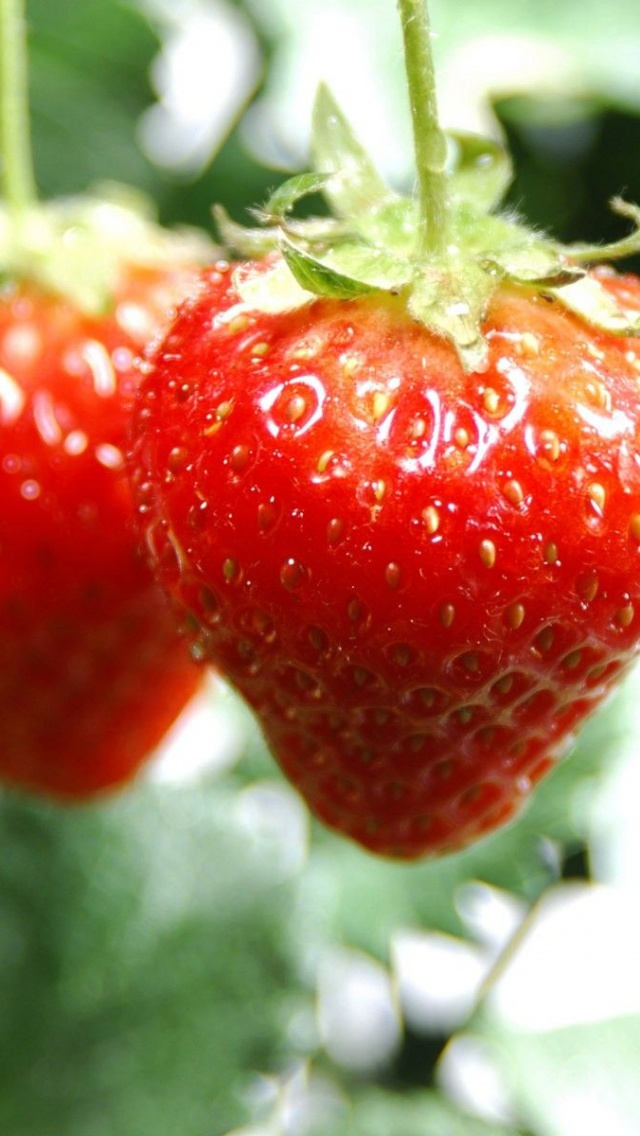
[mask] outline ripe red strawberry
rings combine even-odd
[[[133,361],[151,335],[159,330],[195,275],[194,262],[170,267],[129,267],[121,269],[107,312],[87,315],[72,301],[46,294],[38,285],[7,283],[0,295],[0,771],[2,781],[63,796],[83,796],[127,780],[155,746],[199,684],[200,674],[177,630],[175,614],[154,581],[139,544],[133,520],[133,503],[123,467],[125,436],[139,374]]]
[[[496,146],[458,139],[459,162],[447,179],[440,171],[435,123],[416,137],[421,202],[399,198],[382,183],[325,91],[316,110],[315,153],[320,174],[302,175],[279,189],[261,213],[268,229],[242,232],[222,216],[223,234],[251,259],[233,270],[223,263],[209,271],[150,360],[137,405],[132,470],[139,507],[156,567],[168,590],[188,611],[201,656],[219,665],[256,711],[273,754],[319,818],[375,852],[406,858],[458,848],[504,822],[570,745],[575,731],[636,656],[640,633],[640,280],[578,265],[593,258],[593,249],[564,250],[492,211],[508,179],[508,163]],[[427,50],[428,30],[415,2],[400,2],[409,54]],[[290,217],[299,196],[323,191],[338,219]],[[605,252],[616,256],[639,246],[636,234]],[[638,210],[616,203],[637,224]]]
[[[152,576],[139,541],[123,454],[139,374],[136,359],[149,339],[160,333],[211,252],[209,242],[198,236],[164,232],[130,201],[82,198],[39,204],[35,190],[28,137],[25,6],[18,0],[0,9],[0,40],[7,65],[0,84],[1,205],[0,210],[0,674],[0,782],[65,798],[82,797],[127,781],[153,749],[198,686],[200,675],[178,630],[174,611]]]
[[[640,615],[639,339],[617,339],[588,329],[554,303],[530,297],[525,289],[505,288],[494,296],[484,329],[490,346],[490,366],[482,374],[465,374],[452,347],[407,316],[402,301],[384,296],[317,301],[309,311],[269,315],[241,310],[228,268],[209,271],[199,296],[186,305],[154,361],[139,409],[138,493],[156,563],[167,586],[198,621],[200,653],[220,666],[256,710],[274,754],[319,817],[377,852],[407,856],[457,847],[506,819],[569,743],[574,730],[636,653]],[[640,281],[604,275],[603,285],[640,313]]]

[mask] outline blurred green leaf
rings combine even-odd
[[[503,1136],[518,1136],[513,1130],[503,1125],[493,1125],[463,1114],[436,1092],[418,1092],[411,1094],[399,1094],[372,1089],[356,1096],[353,1102],[350,1123],[345,1131],[345,1136],[420,1136]]]
[[[635,1136],[640,1128],[640,1080],[638,1076],[638,1053],[640,1049],[640,1018],[632,1016],[572,1027],[541,1034],[513,1033],[501,1038],[495,1052],[519,1111],[536,1136],[587,1136],[591,1133],[610,1133],[616,1136]]]
[[[285,1052],[282,1026],[297,988],[285,926],[292,900],[292,885],[282,881],[259,841],[248,842],[245,831],[234,822],[233,800],[220,791],[143,788],[107,805],[67,810],[7,795],[1,800],[0,925],[0,1129],[15,1136],[41,1136],[54,1130],[67,1136],[142,1135],[218,1136],[245,1116],[241,1095],[256,1072],[272,1068]]]
[[[136,120],[153,98],[148,76],[151,62],[158,49],[158,41],[148,20],[130,4],[113,0],[92,0],[91,4],[70,4],[62,0],[29,0],[27,7],[30,37],[33,138],[38,179],[43,197],[56,196],[81,191],[94,182],[108,179],[129,182],[152,192],[157,180],[150,164],[143,156],[136,138]]]

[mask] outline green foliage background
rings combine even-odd
[[[581,978],[588,942],[598,942],[598,921],[584,923],[575,943],[575,972],[585,987],[575,1017],[523,1025],[514,1008],[534,980],[538,1003],[554,1002],[554,983],[566,982],[566,972],[533,964],[518,987],[516,967],[528,941],[510,943],[486,988],[454,1026],[414,1015],[399,988],[395,945],[399,933],[445,934],[475,949],[478,932],[463,901],[471,886],[526,911],[532,939],[548,896],[610,894],[622,913],[635,911],[638,897],[634,802],[624,790],[637,763],[637,678],[633,679],[580,738],[574,756],[545,784],[519,823],[463,855],[408,867],[379,861],[312,825],[264,751],[257,730],[229,692],[216,687],[208,697],[212,741],[232,723],[234,761],[181,783],[148,777],[116,799],[70,811],[5,792],[0,802],[0,1131],[11,1136],[227,1136],[459,1136],[587,1136],[598,1131],[623,1136],[640,1130],[637,1066],[640,1014],[636,972],[620,970],[626,998],[589,1013],[594,986],[605,984],[616,959],[596,958]],[[640,201],[640,10],[636,2],[433,1],[440,64],[473,37],[496,32],[544,37],[575,56],[580,81],[559,73],[546,89],[502,90],[492,104],[517,160],[510,203],[562,238],[611,239],[621,228],[605,209],[615,192]],[[138,131],[139,118],[157,97],[149,76],[166,25],[127,0],[29,0],[34,151],[42,196],[76,193],[101,180],[127,181],[153,197],[163,222],[210,226],[210,203],[221,202],[237,218],[281,179],[284,171],[266,167],[249,148],[241,112],[207,165],[190,177],[161,170],[144,155]],[[380,1059],[341,1058],[323,1019],[323,991],[344,958],[369,962],[388,989],[394,1024]],[[252,96],[282,116],[299,96],[291,63],[308,41],[319,2],[236,1],[261,46],[262,70]],[[405,130],[394,0],[334,0],[329,6],[359,19],[375,49],[379,96]],[[485,1048],[508,1108],[488,1111],[489,1089],[470,1099],[464,1071],[446,1079],[447,1058],[466,1041]],[[513,976],[511,997],[493,998],[503,972]],[[348,1034],[354,1006],[344,1000],[344,1028]]]

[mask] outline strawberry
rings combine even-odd
[[[177,302],[193,282],[208,241],[166,233],[122,200],[81,199],[40,205],[35,199],[24,131],[23,46],[19,5],[3,5],[0,15],[2,39],[9,60],[0,89],[4,203],[0,213],[0,676],[0,781],[63,798],[79,798],[125,782],[149,755],[201,681],[167,598],[156,584],[139,543],[123,454],[139,371],[135,361],[148,339],[162,330]]]
[[[6,282],[0,296],[0,755],[1,780],[63,796],[82,796],[127,780],[155,746],[198,685],[200,674],[179,636],[174,614],[154,580],[140,548],[133,522],[133,505],[123,466],[125,436],[139,374],[134,361],[149,335],[161,328],[169,310],[194,278],[194,267],[123,267],[106,313],[87,314],[73,302],[27,282]]]
[[[149,359],[137,403],[131,470],[141,518],[156,569],[170,595],[186,609],[199,656],[221,668],[255,711],[274,755],[319,819],[374,852],[406,859],[460,848],[513,817],[533,786],[570,747],[575,732],[636,657],[640,635],[640,279],[589,266],[594,249],[562,249],[494,210],[510,174],[506,157],[495,144],[457,138],[458,164],[446,177],[434,159],[434,129],[415,136],[422,201],[399,198],[380,181],[327,92],[321,91],[316,108],[315,151],[319,172],[294,178],[275,193],[262,212],[265,228],[243,232],[221,214],[222,231],[249,259],[211,267]],[[408,58],[429,47],[425,8],[401,1]],[[291,213],[300,196],[321,191],[338,216],[296,220]],[[604,251],[609,258],[638,248],[635,234]],[[615,207],[638,223],[638,210],[618,201]]]

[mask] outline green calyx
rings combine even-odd
[[[327,89],[321,86],[315,103],[312,134],[313,172],[295,176],[280,186],[256,215],[260,227],[246,228],[231,221],[221,208],[214,210],[222,240],[240,256],[255,260],[276,249],[281,253],[269,271],[257,275],[245,263],[236,270],[236,286],[243,301],[256,309],[272,312],[292,310],[320,297],[347,299],[381,291],[404,296],[410,316],[453,343],[466,371],[482,371],[488,364],[488,348],[481,329],[491,295],[498,285],[509,281],[552,297],[588,323],[614,335],[640,334],[640,318],[624,310],[584,267],[592,262],[613,259],[640,252],[640,209],[616,198],[611,207],[633,223],[631,235],[607,246],[563,246],[525,227],[511,213],[498,211],[512,176],[510,158],[497,142],[462,134],[447,135],[448,161],[444,174],[444,209],[436,239],[425,243],[418,199],[397,194],[382,179]],[[304,197],[320,193],[330,210],[330,216],[296,218],[294,209]]]
[[[45,292],[67,299],[87,315],[98,315],[110,308],[123,267],[170,268],[184,264],[205,264],[213,258],[214,248],[207,237],[196,230],[164,230],[156,221],[147,198],[123,185],[102,186],[96,196],[73,197],[45,203],[36,202],[22,209],[18,220],[12,207],[0,206],[0,278],[9,281],[31,282]]]
[[[166,231],[158,225],[146,197],[129,188],[113,184],[104,187],[96,196],[83,196],[42,203],[38,199],[31,158],[28,104],[28,67],[25,0],[0,0],[0,188],[3,196],[0,206],[0,281],[29,282],[48,293],[68,300],[87,315],[99,315],[110,307],[124,267],[171,268],[182,265],[205,263],[213,258],[214,248],[205,236],[194,231]]]

